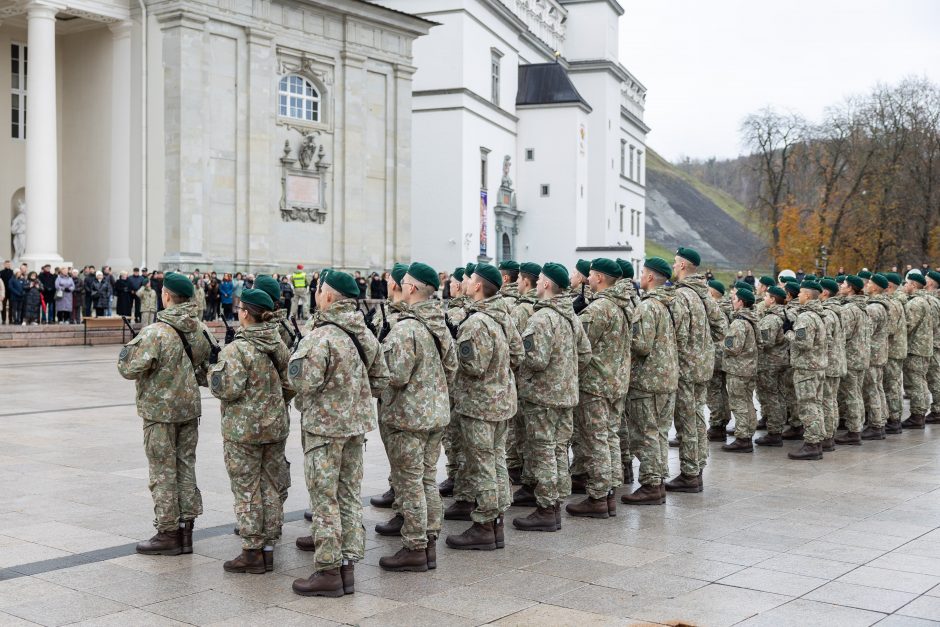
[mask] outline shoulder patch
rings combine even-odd
[[[300,376],[302,369],[302,359],[295,359],[290,361],[288,369],[288,375],[293,378]]]
[[[733,348],[734,344],[734,340],[733,337],[726,337],[724,343],[726,348]]]
[[[797,329],[796,330],[796,338],[800,340],[804,340],[806,337],[806,328],[802,327]]]
[[[526,352],[533,350],[535,346],[533,337],[530,333],[530,335],[526,335],[523,339],[523,346]]]
[[[127,358],[130,353],[130,349],[128,346],[124,346],[121,351],[119,356],[119,360],[123,361]]]
[[[221,387],[222,381],[222,377],[221,373],[217,372],[212,375],[211,380],[211,387],[213,390],[217,390]]]
[[[473,358],[474,353],[472,341],[466,340],[461,342],[459,346],[459,355],[460,359],[465,360],[469,360]]]
[[[640,327],[640,323],[638,322],[634,322],[632,326],[632,335],[636,337],[639,333]]]
[[[770,340],[770,331],[767,329],[761,329],[761,337],[764,342],[769,342]]]

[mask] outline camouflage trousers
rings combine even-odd
[[[773,434],[782,434],[786,421],[786,409],[782,386],[783,369],[759,369],[757,372],[756,389],[762,417],[766,420],[768,433]]]
[[[164,423],[145,420],[143,426],[143,440],[149,468],[149,487],[154,503],[155,520],[154,525],[158,532],[176,532],[181,521],[191,521],[203,513],[202,497],[196,483],[195,468],[195,456],[198,439],[198,418],[184,423]]]
[[[471,502],[475,499],[467,479],[466,462],[463,443],[463,437],[461,428],[460,415],[452,410],[450,421],[444,430],[442,442],[447,461],[446,468],[447,476],[454,480],[454,490],[453,494],[456,500]]]
[[[521,410],[508,422],[507,435],[506,456],[508,469],[516,469],[524,467],[525,432],[525,425],[523,416]]]
[[[581,392],[578,405],[574,410],[574,431],[585,455],[584,467],[588,477],[586,494],[597,499],[604,498],[612,490],[623,484],[623,475],[619,439],[620,417],[616,410],[615,404],[608,399]],[[572,470],[571,475],[578,474]]]
[[[156,311],[141,311],[141,325],[144,326],[151,324],[155,321]]]
[[[568,450],[573,428],[573,408],[557,408],[547,407],[524,401],[523,408],[527,432],[526,437],[527,446],[526,455],[535,485],[534,494],[539,507],[550,508],[558,501],[570,495],[571,491]]]
[[[716,428],[721,427],[725,427],[729,424],[731,417],[731,411],[727,379],[728,375],[716,367],[712,377],[707,386],[707,406],[709,410],[709,425]]]
[[[684,474],[696,477],[706,464],[708,453],[707,425],[704,413],[706,398],[707,383],[698,383],[680,378],[675,403],[675,426],[680,442],[679,452],[680,460],[680,470]]]
[[[793,369],[794,392],[797,402],[798,417],[804,427],[804,441],[808,444],[819,444],[825,437],[825,431],[822,405],[823,385],[825,377],[824,372],[801,369]]]
[[[637,391],[631,393],[628,400],[630,425],[631,449],[640,462],[638,479],[642,485],[659,485],[668,475],[668,432],[673,419],[676,397],[676,393],[656,394]]]
[[[618,431],[618,438],[620,446],[622,468],[633,463],[633,456],[631,452],[630,423],[628,415],[628,404],[627,397],[623,396],[616,400],[613,411],[617,416],[620,422],[620,427]]]
[[[887,406],[883,381],[884,371],[884,366],[871,366],[866,373],[864,383],[864,400],[867,424],[877,428],[884,426],[887,418]]]
[[[866,370],[856,370],[850,368],[845,375],[841,378],[838,396],[839,415],[845,422],[846,428],[851,432],[860,432],[863,426],[865,410],[864,405],[863,386]]]
[[[902,419],[903,407],[903,360],[889,358],[884,368],[884,388],[887,412],[887,419],[891,421],[897,422]]]
[[[386,452],[386,457],[390,459],[390,454],[388,448],[388,435],[389,427],[384,422],[380,421],[378,425],[378,429],[381,441]],[[394,489],[392,472],[390,471],[388,478],[388,483],[390,487]],[[395,504],[393,502],[393,511],[398,512],[397,505],[397,499]]]
[[[731,374],[726,374],[726,387],[730,409],[734,416],[735,422],[735,438],[751,440],[755,432],[757,424],[756,411],[754,405],[754,395],[756,382],[754,377],[744,377]],[[727,422],[718,426],[725,426]]]
[[[508,425],[506,421],[487,421],[463,415],[459,416],[464,447],[467,488],[473,498],[467,500],[476,502],[476,509],[470,514],[473,522],[482,523],[493,521],[508,509],[511,503],[511,491],[505,459],[505,449]]]
[[[354,561],[362,560],[365,550],[365,534],[362,522],[362,507],[360,496],[363,471],[363,455],[364,435],[342,438],[337,438],[306,433],[304,440],[304,472],[313,515],[311,530],[315,545],[315,571],[321,571],[339,567],[344,559]]]
[[[788,366],[783,372],[783,378],[781,388],[785,406],[786,423],[795,428],[802,425],[799,412],[797,395],[795,389],[794,378],[794,370]]]
[[[940,413],[940,350],[935,345],[935,351],[929,363],[926,380],[928,389],[931,395],[931,411],[935,413]]]
[[[223,455],[234,499],[234,511],[243,549],[260,549],[264,546],[273,546],[280,539],[283,520],[283,503],[281,496],[284,486],[286,464],[285,451],[286,439],[280,442],[265,444],[249,444],[227,441],[223,441]]]
[[[910,400],[910,411],[912,415],[924,415],[930,410],[930,400],[927,381],[927,374],[929,370],[929,362],[931,358],[917,355],[909,354],[904,361],[903,377],[904,389]]]
[[[826,439],[830,439],[834,437],[838,425],[840,414],[839,415],[838,392],[840,387],[841,377],[834,377],[826,376],[824,382],[822,408],[824,420],[824,430]]]
[[[443,429],[428,431],[406,431],[387,426],[386,448],[392,475],[392,484],[395,488],[397,506],[404,519],[401,535],[404,547],[412,550],[425,549],[429,535],[435,537],[440,535],[443,513],[443,506],[436,482],[437,465],[440,454]]]

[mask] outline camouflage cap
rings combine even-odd
[[[708,286],[723,295],[726,293],[726,289],[723,283],[717,280],[712,280],[708,281]]]
[[[167,272],[164,277],[163,287],[174,294],[187,298],[193,297],[195,293],[195,288],[193,282],[183,274],[175,272]]]
[[[570,280],[568,271],[563,264],[552,262],[548,262],[542,265],[542,274],[562,289],[567,289],[570,285]]]
[[[265,290],[248,288],[242,291],[241,301],[270,311],[274,311],[274,302],[270,295]]]
[[[325,280],[326,284],[344,296],[351,298],[358,298],[360,294],[359,288],[354,278],[349,273],[333,270],[328,273]]]
[[[492,265],[487,263],[480,263],[475,265],[475,268],[473,274],[479,277],[498,288],[503,286],[502,276],[498,269]]]
[[[871,275],[870,280],[882,289],[887,289],[889,282],[887,278],[883,274],[878,273]]]
[[[663,258],[654,256],[647,259],[644,263],[644,267],[668,279],[672,277],[672,268],[668,262]]]
[[[616,259],[617,264],[621,267],[622,277],[624,278],[633,279],[635,272],[632,264],[630,261],[620,258]]]
[[[614,278],[622,278],[622,270],[620,265],[616,262],[608,258],[596,258],[591,263],[591,269]]]
[[[273,301],[277,301],[280,297],[280,287],[277,281],[268,275],[259,275],[256,279],[254,284],[255,288],[266,292]]]

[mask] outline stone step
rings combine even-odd
[[[130,333],[125,329],[116,328],[112,329],[89,329],[86,334],[83,324],[67,325],[0,325],[0,348],[14,348],[56,346],[93,345],[120,344],[130,340]],[[225,327],[220,320],[206,323],[212,333],[220,340],[225,336]],[[139,330],[142,325],[134,324],[135,330]]]

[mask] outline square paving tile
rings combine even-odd
[[[472,585],[468,588],[485,597],[491,594],[502,594],[537,601],[542,601],[546,598],[586,585],[582,582],[540,573],[521,570],[513,570],[500,575],[489,578]]]
[[[628,621],[598,614],[544,604],[540,604],[501,619],[492,623],[493,625],[526,627],[534,625],[547,626],[595,625],[602,626],[627,625]]]
[[[634,618],[667,624],[680,621],[687,624],[717,626],[731,625],[791,600],[789,596],[715,584],[711,584],[673,599],[655,603],[637,611]]]
[[[240,627],[246,625],[254,627],[331,627],[341,624],[335,622],[279,607],[269,607],[259,611],[230,618],[216,622],[208,623],[214,627]]]
[[[926,595],[917,598],[907,605],[897,611],[898,614],[935,621],[940,621],[940,598]]]
[[[579,552],[579,558],[601,561],[621,566],[630,567],[637,566],[670,556],[669,553],[617,544],[609,543],[602,543]]]
[[[62,625],[112,614],[127,609],[126,605],[102,597],[80,592],[68,592],[37,600],[20,605],[5,607],[3,612],[43,625]]]
[[[839,577],[837,581],[883,589],[920,594],[926,593],[932,588],[940,583],[940,577],[885,569],[868,566],[861,566]]]
[[[603,577],[623,571],[626,567],[595,560],[583,559],[579,557],[565,556],[528,565],[523,570],[529,571],[585,582],[592,582]]]
[[[766,570],[771,570],[826,579],[833,579],[858,567],[854,564],[790,553],[781,554],[759,563],[757,567]]]
[[[940,625],[940,621],[934,621],[896,614],[893,614],[878,622],[879,627],[936,627]]]
[[[88,627],[124,627],[128,626],[139,627],[182,627],[187,624],[136,608],[126,610],[104,616],[97,617],[76,623],[73,625]]]
[[[886,590],[842,582],[832,582],[806,594],[804,598],[833,604],[886,613],[892,613],[915,598],[916,594],[891,590]]]
[[[816,577],[812,577],[779,571],[768,570],[758,567],[752,567],[738,572],[722,579],[717,582],[723,585],[775,593],[791,596],[800,596],[825,584],[828,580]]]
[[[296,601],[280,606],[286,609],[342,623],[356,623],[374,615],[406,605],[400,602],[366,593],[360,591],[357,584],[357,591],[353,594],[337,598],[309,597],[298,597]]]
[[[264,604],[211,590],[175,598],[146,606],[142,608],[146,611],[184,622],[199,625],[255,612],[265,608]]]
[[[802,627],[862,627],[875,624],[884,618],[884,614],[853,608],[802,599],[797,599],[790,602],[760,613],[739,624],[743,627],[789,627],[796,624]]]
[[[536,604],[538,602],[517,596],[509,596],[488,591],[486,592],[472,588],[458,588],[432,596],[416,600],[417,605],[447,614],[456,615],[471,620],[477,624],[490,622],[520,611]]]
[[[631,593],[663,598],[673,598],[709,584],[707,581],[668,574],[645,567],[628,569],[610,576],[599,579],[596,583],[598,585],[627,591]]]

